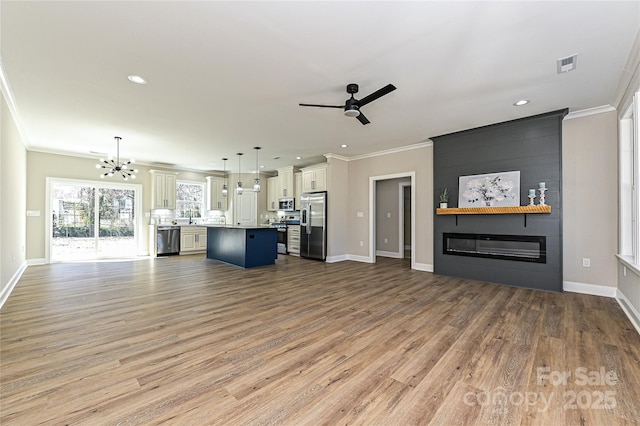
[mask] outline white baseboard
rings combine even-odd
[[[348,257],[348,255],[338,255],[336,256],[327,256],[326,258],[326,262],[329,263],[334,263],[349,260]]]
[[[640,335],[640,313],[633,305],[624,294],[618,289],[616,293],[616,299],[623,310],[635,328]]]
[[[346,254],[347,255],[327,256],[326,263],[334,263],[351,260],[351,261],[355,261],[367,263],[374,263],[369,257],[356,255]]]
[[[47,263],[45,258],[37,258],[35,259],[29,259],[28,258],[27,263],[29,266],[38,265],[43,265]]]
[[[563,281],[563,290],[565,291],[584,294],[607,297],[615,298],[617,289],[616,287],[600,285],[583,283],[568,281]]]
[[[429,272],[433,273],[434,267],[432,264],[428,264],[420,263],[416,262],[414,265],[414,269],[420,271]]]
[[[375,263],[375,259],[371,259],[371,258],[367,256],[363,256],[348,254],[347,256],[347,260],[349,260],[367,263]]]
[[[20,278],[28,266],[27,261],[23,261],[16,272],[11,278],[7,284],[0,292],[0,310],[4,304],[13,290],[15,286],[18,282]]]
[[[393,258],[404,258],[404,254],[403,253],[383,251],[377,250],[376,252],[376,256],[386,257]]]

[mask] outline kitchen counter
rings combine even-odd
[[[277,232],[275,228],[259,226],[217,225],[207,225],[207,243],[206,258],[212,259],[246,268],[274,264],[277,257]]]

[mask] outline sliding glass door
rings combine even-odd
[[[61,180],[52,180],[50,184],[50,261],[53,262],[135,257],[138,253],[137,205],[139,201],[139,185],[114,184]]]

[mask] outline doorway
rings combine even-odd
[[[48,230],[47,235],[49,240],[47,257],[50,262],[82,261],[109,258],[130,258],[138,256],[140,196],[140,185],[100,183],[95,182],[57,179],[48,180]]]
[[[397,174],[369,177],[369,184],[369,229],[369,262],[376,263],[376,254],[381,253],[390,257],[404,258],[408,254],[410,261],[411,269],[416,269],[415,252],[415,171]],[[395,201],[394,213],[385,210],[381,214],[377,208],[377,190],[378,184],[384,185],[382,181],[399,180],[393,185]],[[378,235],[379,216],[383,215],[385,220],[394,214],[398,215],[395,231],[397,242],[392,243],[391,237],[387,241],[393,249],[393,253],[379,248],[379,236],[382,245],[387,238]],[[405,202],[405,191],[407,191],[408,198]]]
[[[410,259],[413,257],[412,248],[412,237],[411,233],[412,223],[412,219],[411,208],[412,204],[411,195],[411,184],[403,182],[399,186],[399,195],[401,199],[399,203],[399,217],[401,218],[399,230],[400,240],[400,249],[403,253],[405,259]]]

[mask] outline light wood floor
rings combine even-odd
[[[379,258],[375,265],[352,262],[330,264],[282,256],[277,265],[245,270],[193,255],[141,261],[65,264],[29,267],[0,313],[1,336],[0,421],[1,425],[74,424],[106,424],[337,425],[481,424],[596,425],[637,424],[640,418],[640,337],[613,299],[568,293],[554,294],[444,277],[408,269],[408,260]],[[571,373],[563,385],[562,372]]]

